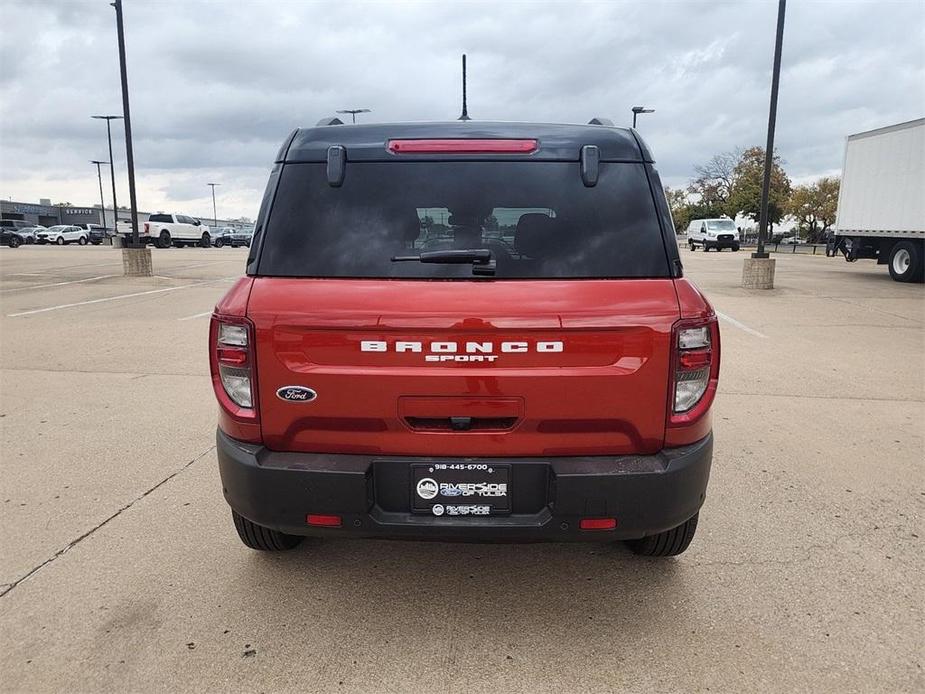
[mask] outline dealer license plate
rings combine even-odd
[[[426,513],[439,516],[454,517],[482,516],[510,513],[510,466],[481,463],[447,463],[416,464],[411,467],[413,471],[411,485],[412,511],[416,513]]]

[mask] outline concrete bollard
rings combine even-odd
[[[153,275],[151,253],[150,248],[144,247],[142,248],[122,248],[123,270],[124,276],[133,277],[149,277]]]
[[[772,258],[764,258],[746,257],[744,263],[742,277],[742,287],[752,289],[773,289],[774,285],[775,264],[776,260]]]

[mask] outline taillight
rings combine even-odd
[[[149,233],[150,227],[149,223],[145,222],[147,223],[144,223],[144,233],[147,234]]]
[[[210,362],[214,391],[221,407],[221,426],[226,433],[235,438],[251,441],[259,441],[260,437],[256,396],[257,388],[256,384],[255,339],[253,325],[245,318],[213,315],[210,330]]]
[[[249,331],[248,325],[224,322],[219,320],[217,328],[215,351],[220,381],[226,395],[240,408],[253,408],[252,373],[249,355],[250,348]]]
[[[669,425],[682,426],[693,424],[708,411],[712,403],[718,382],[720,349],[718,325],[715,316],[702,320],[684,320],[675,325],[672,337],[673,351]]]

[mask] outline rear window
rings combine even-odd
[[[284,167],[270,214],[257,274],[270,276],[364,278],[471,279],[472,265],[393,262],[392,257],[455,249],[489,248],[496,265],[494,279],[667,277],[669,268],[656,210],[642,163],[601,163],[599,182],[593,189],[582,185],[578,162],[466,162],[384,162],[348,163],[342,188],[328,185],[325,163],[288,164]]]
[[[149,220],[150,222],[171,223],[174,221],[170,215],[162,214],[153,214],[155,215],[150,215]]]

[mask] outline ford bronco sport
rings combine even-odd
[[[279,150],[260,209],[245,273],[214,308],[209,339],[211,374],[220,409],[217,447],[223,491],[242,542],[255,550],[292,548],[305,536],[528,541],[625,540],[637,554],[665,556],[684,552],[693,537],[708,481],[712,452],[711,409],[718,381],[720,346],[716,315],[707,300],[682,273],[673,225],[651,153],[636,132],[596,120],[587,126],[473,122],[320,126],[294,131]]]

